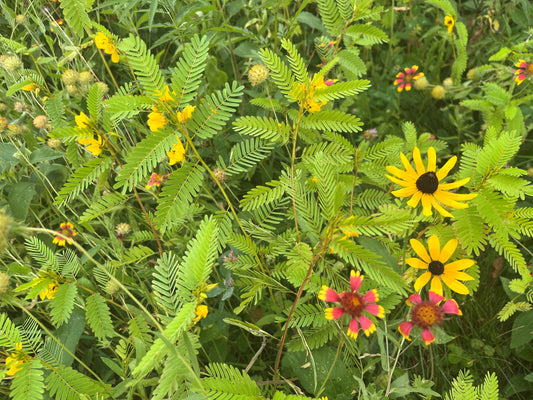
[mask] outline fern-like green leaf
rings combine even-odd
[[[170,313],[174,316],[177,311],[180,303],[177,299],[176,294],[176,279],[179,268],[179,261],[175,255],[171,252],[164,253],[155,266],[153,274],[152,287],[156,295],[156,301]]]
[[[468,40],[468,34],[466,26],[462,22],[458,21],[455,25],[455,27],[457,34],[457,39],[455,43],[456,47],[456,56],[454,62],[452,66],[452,79],[455,84],[460,84],[462,75],[466,69],[467,65],[467,50],[466,48]]]
[[[301,123],[301,127],[308,129],[314,129],[338,132],[357,132],[362,130],[361,127],[363,125],[359,118],[343,112],[339,110],[325,110],[303,117]]]
[[[288,66],[282,60],[280,57],[269,49],[262,49],[258,52],[263,62],[270,70],[270,76],[285,97],[289,102],[293,102],[296,100],[292,94],[293,88],[295,84],[295,78]]]
[[[193,118],[188,122],[189,130],[193,132],[201,138],[206,139],[210,138],[216,135],[218,131],[222,129],[235,111],[240,103],[244,86],[240,86],[234,81],[231,86],[227,82],[223,91],[218,91],[213,94],[206,96],[203,100],[197,107],[193,114]]]
[[[154,56],[150,53],[145,44],[139,36],[130,35],[128,38],[121,41],[119,47],[128,57],[128,61],[135,73],[141,85],[149,97],[150,96],[157,97],[164,93],[164,81]]]
[[[60,326],[61,325],[68,320],[74,308],[74,304],[75,298],[77,294],[77,286],[73,283],[66,283],[60,285],[56,292],[54,297],[51,301],[51,308],[50,315],[52,323],[56,326]]]
[[[110,113],[112,119],[116,122],[126,118],[130,118],[138,114],[144,110],[150,110],[154,105],[154,100],[147,96],[135,96],[130,94],[126,95],[115,94],[115,95],[109,98],[105,102],[106,108],[106,112]]]
[[[3,313],[0,316],[0,346],[4,347],[7,351],[11,351],[15,350],[17,343],[21,342],[21,335],[19,330],[13,323],[9,318],[7,314]]]
[[[26,239],[25,244],[27,250],[31,257],[37,261],[40,265],[42,269],[51,269],[55,271],[59,271],[59,264],[56,256],[54,252],[45,244],[41,240],[36,237],[30,237]]]
[[[335,38],[340,34],[342,29],[344,25],[344,21],[341,17],[335,0],[317,0],[319,10],[319,14],[325,27],[330,35]]]
[[[176,143],[176,137],[167,130],[161,130],[151,134],[144,139],[133,149],[127,154],[125,162],[122,169],[117,177],[117,182],[114,187],[116,189],[122,188],[122,193],[132,189],[153,170],[161,159],[166,156],[166,152],[169,151],[173,144]]]
[[[516,272],[518,272],[522,269],[526,267],[526,263],[524,258],[522,254],[518,248],[514,243],[510,241],[507,235],[496,234],[492,234],[488,236],[488,240],[492,247],[501,255],[506,259]]]
[[[115,268],[123,267],[124,265],[139,264],[143,260],[153,255],[155,251],[148,247],[140,245],[141,246],[130,247],[125,253],[121,255],[120,260],[113,260],[111,263],[112,267]]]
[[[481,216],[479,214],[475,205],[471,205],[469,208],[456,210],[454,212],[456,219],[453,224],[454,230],[461,245],[470,255],[473,252],[477,257],[484,249],[486,244],[485,233],[486,227]]]
[[[288,141],[290,133],[290,128],[286,123],[282,122],[278,123],[275,119],[266,117],[245,116],[239,118],[233,122],[234,130],[244,135],[252,136],[271,141],[271,142],[276,143],[284,144]]]
[[[45,106],[46,112],[53,128],[55,129],[60,127],[65,124],[65,106],[63,100],[62,92],[58,92],[46,100]]]
[[[380,29],[372,25],[367,25],[353,24],[346,30],[346,34],[355,38],[356,42],[361,45],[371,45],[383,43],[389,40],[387,34]]]
[[[102,339],[114,336],[114,332],[109,308],[103,298],[97,292],[86,299],[86,317],[89,325],[97,338]]]
[[[103,196],[97,201],[92,203],[85,211],[80,218],[80,223],[85,223],[109,212],[116,207],[122,206],[128,199],[128,196],[117,193],[110,193],[110,194]]]
[[[113,160],[110,158],[94,158],[86,163],[86,165],[77,169],[71,176],[60,191],[54,201],[55,205],[60,207],[69,203],[93,183],[111,167]]]
[[[283,195],[285,191],[285,188],[283,183],[279,181],[271,181],[266,183],[267,186],[257,186],[249,191],[242,199],[240,204],[244,211],[253,210],[262,206],[266,204],[280,199]]]
[[[340,51],[337,56],[338,56],[340,66],[343,68],[345,74],[349,77],[359,77],[365,74],[367,70],[366,66],[364,62],[359,56],[359,49],[346,49]]]
[[[11,385],[10,397],[14,400],[40,400],[44,398],[44,373],[40,360],[32,360],[22,364],[20,370],[16,373]]]
[[[320,306],[309,304],[299,304],[295,310],[292,318],[289,323],[289,327],[299,327],[299,328],[312,326],[316,328],[320,327],[328,323],[327,319],[324,316],[324,308]]]
[[[226,399],[255,400],[260,397],[260,393],[259,388],[255,382],[243,370],[242,372],[233,366],[225,364],[211,363],[206,367],[207,377],[202,379],[205,388],[210,399]]]
[[[70,400],[87,398],[85,396],[92,396],[105,393],[105,388],[98,382],[84,375],[70,367],[61,366],[52,369],[51,372],[46,379],[46,388],[49,396],[55,400]]]
[[[228,176],[247,172],[258,165],[263,160],[268,157],[274,148],[274,146],[270,143],[257,138],[251,138],[251,139],[243,141],[233,146],[231,150],[229,163],[225,171]]]
[[[87,0],[64,0],[60,2],[60,6],[63,11],[63,15],[66,22],[71,30],[81,37],[82,37],[85,30],[89,34],[89,29],[92,24],[87,12]]]
[[[302,84],[306,84],[308,80],[308,75],[304,60],[303,59],[296,49],[293,43],[289,39],[284,38],[281,43],[283,48],[287,51],[289,64],[294,75],[297,81]]]
[[[183,53],[177,63],[177,67],[173,70],[172,79],[172,89],[176,94],[176,100],[178,108],[182,108],[193,100],[196,95],[197,90],[202,81],[201,78],[206,66],[209,46],[209,41],[205,35],[200,39],[196,35],[192,37],[191,42],[185,45]]]
[[[325,88],[317,89],[314,93],[314,99],[319,102],[324,100],[328,101],[332,100],[345,98],[349,96],[353,96],[366,90],[370,87],[370,81],[366,80],[355,80],[351,81],[343,82],[333,84]]]
[[[498,400],[499,396],[498,379],[495,373],[487,373],[484,381],[483,385],[478,388],[478,392],[479,400]]]
[[[154,221],[158,228],[164,232],[172,229],[176,227],[176,221],[185,216],[190,205],[194,200],[202,187],[203,181],[203,168],[200,164],[185,163],[182,168],[174,171],[168,179],[160,195],[159,204],[157,208],[155,220]]]

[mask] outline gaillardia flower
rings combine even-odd
[[[57,235],[52,242],[60,246],[65,246],[65,243],[71,244],[73,243],[73,239],[72,238],[77,235],[77,231],[76,233],[73,226],[70,222],[64,222],[60,224],[60,229],[56,232],[66,237],[68,238],[66,239]]]
[[[451,15],[447,15],[449,16],[445,16],[444,23],[445,26],[447,26],[448,32],[449,33],[451,33],[455,24],[455,17]]]
[[[348,329],[347,335],[353,339],[357,338],[360,324],[366,336],[368,336],[376,330],[374,323],[367,317],[361,314],[365,311],[375,316],[382,318],[384,317],[384,309],[382,306],[375,304],[379,299],[377,289],[370,290],[363,296],[357,293],[365,277],[352,270],[350,274],[350,285],[351,291],[338,293],[324,285],[319,293],[319,299],[329,302],[333,302],[340,303],[340,307],[329,308],[325,310],[325,315],[326,319],[333,320],[340,318],[343,314],[347,314],[351,319]]]
[[[421,243],[415,239],[410,240],[411,246],[420,258],[410,258],[406,260],[407,264],[414,268],[427,270],[415,281],[414,288],[417,292],[431,280],[431,291],[441,295],[443,294],[442,282],[452,290],[460,294],[468,294],[469,290],[464,284],[458,281],[474,280],[471,276],[461,271],[474,265],[474,260],[464,259],[445,264],[450,258],[456,250],[458,243],[456,239],[449,240],[441,250],[438,237],[434,234],[429,238],[428,243],[429,254]]]
[[[516,83],[517,81],[517,85],[519,85],[525,80],[527,76],[533,76],[533,63],[528,63],[524,60],[520,59],[518,63],[514,65],[519,68],[515,73],[516,77],[515,78]]]
[[[431,330],[432,327],[440,325],[444,319],[444,314],[451,314],[462,315],[456,302],[452,299],[446,300],[443,305],[439,305],[445,298],[431,291],[429,293],[429,301],[423,300],[419,294],[413,294],[405,301],[410,306],[414,304],[410,314],[410,320],[400,324],[398,330],[406,339],[411,340],[409,336],[413,327],[416,326],[422,329],[421,336],[427,346],[435,340],[435,337]]]
[[[163,180],[167,178],[171,174],[162,175],[160,174],[154,173],[150,176],[150,180],[146,186],[146,189],[150,189],[155,186],[156,187],[160,187],[163,182]]]
[[[436,168],[436,151],[432,146],[428,150],[428,162],[426,170],[422,161],[419,148],[415,147],[413,151],[413,158],[415,165],[416,171],[411,165],[405,155],[401,152],[401,160],[404,167],[405,171],[393,166],[386,166],[386,170],[394,176],[385,175],[386,177],[404,188],[391,192],[397,197],[406,197],[413,196],[407,203],[411,207],[415,208],[421,200],[424,215],[432,216],[432,206],[444,217],[453,217],[453,215],[444,209],[441,204],[458,209],[463,209],[469,206],[464,203],[459,202],[474,199],[478,195],[473,193],[467,194],[458,194],[449,192],[449,190],[458,188],[468,182],[471,178],[466,178],[459,181],[444,184],[440,183],[448,174],[457,161],[457,157],[453,155],[437,173]]]
[[[396,76],[397,79],[394,81],[394,85],[398,85],[397,91],[400,92],[404,90],[410,91],[412,86],[412,82],[424,76],[424,73],[420,72],[417,73],[419,67],[416,65],[414,65],[410,68],[404,68],[405,73],[400,71]]]

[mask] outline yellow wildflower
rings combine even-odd
[[[120,58],[117,50],[111,39],[102,32],[98,32],[94,39],[96,47],[103,50],[107,54],[111,54],[111,59],[113,63],[118,63]]]
[[[177,116],[178,122],[183,123],[192,118],[192,114],[195,109],[195,106],[193,106],[187,105],[181,112],[177,112]]]
[[[208,307],[205,305],[198,305],[196,309],[195,314],[196,315],[193,319],[193,322],[197,322],[201,319],[206,317],[208,313]]]
[[[165,115],[156,111],[152,111],[148,116],[148,121],[147,123],[149,127],[152,132],[158,131],[159,129],[164,128],[168,121]]]
[[[5,364],[8,369],[5,375],[11,376],[15,375],[21,368],[22,364],[26,361],[20,357],[24,354],[20,354],[22,350],[22,342],[17,342],[16,345],[16,352],[11,354],[10,356],[6,357]]]
[[[172,148],[169,152],[166,153],[169,158],[169,164],[172,165],[176,164],[176,163],[181,161],[184,159],[185,151],[185,150],[181,142],[177,136],[176,135],[177,142]]]
[[[444,23],[448,28],[448,33],[451,33],[455,24],[455,17],[451,15],[447,15],[449,16],[445,16]]]

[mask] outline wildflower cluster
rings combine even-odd
[[[326,88],[334,84],[338,80],[324,80],[324,77],[320,75],[314,75],[312,79],[307,84],[297,83],[297,90],[294,96],[298,101],[298,103],[302,105],[304,109],[311,113],[315,113],[320,111],[323,106],[327,104],[326,100],[321,101],[317,101],[316,98],[315,91]]]

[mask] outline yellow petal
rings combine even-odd
[[[393,195],[397,197],[408,197],[414,195],[418,190],[415,185],[412,186],[403,188],[392,192]]]
[[[448,206],[458,209],[461,209],[468,208],[468,204],[464,203],[460,203],[456,201],[457,200],[453,198],[457,195],[456,194],[447,192],[443,192],[439,190],[436,190],[438,191],[434,193],[435,198],[441,203]]]
[[[445,265],[445,271],[460,271],[468,268],[474,265],[475,264],[474,260],[466,259],[461,259],[463,260],[458,260],[451,263]]]
[[[441,276],[445,284],[453,291],[457,293],[465,295],[469,293],[468,289],[465,285],[458,281],[454,279],[450,279],[450,278],[443,274]]]
[[[404,187],[411,186],[413,185],[413,183],[405,181],[399,179],[389,175],[385,175],[388,179],[397,184]]]
[[[444,263],[448,261],[451,256],[452,256],[456,249],[458,244],[458,240],[457,239],[453,239],[449,241],[448,241],[444,247],[442,248],[440,256],[438,259],[441,263]]]
[[[428,264],[421,260],[417,258],[410,258],[406,260],[406,263],[410,266],[414,268],[421,269],[428,269]]]
[[[443,294],[443,290],[441,281],[439,277],[438,276],[434,276],[431,282],[431,288],[430,290],[440,295],[441,297]]]
[[[448,190],[454,189],[464,185],[470,181],[470,178],[466,178],[458,181],[445,184],[439,184],[439,190],[445,191]]]
[[[404,167],[405,168],[407,173],[411,175],[419,177],[418,176],[418,175],[414,169],[409,162],[406,156],[402,153],[400,153],[401,160]]]
[[[428,243],[428,249],[432,260],[439,260],[440,252],[440,242],[437,236],[437,235],[434,234],[429,238]]]
[[[423,214],[426,216],[430,216],[432,215],[432,211],[431,206],[433,196],[429,194],[426,194],[424,193],[421,198],[422,202],[423,210]]]
[[[422,197],[423,193],[417,189],[413,196],[407,203],[410,206],[414,208],[418,205],[419,202]]]
[[[398,168],[394,166],[387,166],[386,168],[388,172],[401,179],[408,182],[416,182],[418,175],[414,174],[411,174]]]
[[[441,206],[433,195],[431,199],[432,205],[443,217],[447,217],[454,218],[452,214],[447,211]]]
[[[411,246],[418,256],[428,264],[432,261],[424,246],[417,240],[415,239],[411,239],[410,242]]]
[[[428,160],[427,171],[431,171],[435,172],[436,170],[436,152],[434,148],[433,147],[429,147],[428,152]]]
[[[426,285],[429,281],[432,275],[429,271],[424,273],[415,281],[414,288],[416,292],[417,292]]]
[[[415,164],[417,172],[419,176],[425,173],[425,168],[422,161],[420,151],[418,147],[414,147],[416,148],[413,151],[413,160]]]
[[[458,157],[454,156],[448,160],[445,164],[436,174],[439,181],[439,182],[445,178],[456,163],[457,162],[457,158]]]

